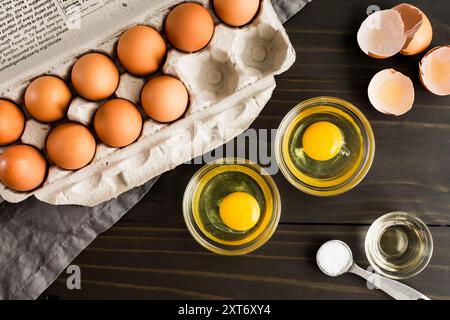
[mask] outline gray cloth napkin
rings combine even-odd
[[[76,206],[53,206],[32,198],[18,204],[9,204],[5,202],[0,204],[0,299],[35,299],[50,285],[75,257],[95,239],[97,235],[107,230],[115,223],[143,197],[158,179],[155,178],[144,185],[134,189],[112,200],[92,208]]]
[[[29,199],[19,204],[10,204],[0,199],[0,299],[35,299],[47,288],[81,251],[87,247],[98,235],[108,229],[145,196],[157,179],[157,177],[144,185],[121,195],[116,199],[104,203],[93,208],[89,208],[77,206],[54,206],[41,202],[34,198]],[[272,0],[281,21],[285,22],[307,4],[311,0]]]
[[[271,0],[276,12],[277,12],[278,16],[283,23],[285,22],[292,17],[297,13],[308,3],[312,1],[313,0]]]

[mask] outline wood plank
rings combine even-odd
[[[364,269],[368,265],[363,250],[363,241],[367,227],[351,226],[281,226],[271,240],[265,246],[253,253],[242,257],[225,257],[213,254],[200,247],[192,238],[183,225],[165,227],[143,224],[138,227],[134,224],[120,223],[99,238],[72,263],[81,266],[82,274],[82,290],[67,291],[64,274],[42,295],[55,295],[63,299],[81,298],[86,299],[98,298],[149,299],[176,298],[187,299],[288,299],[388,299],[385,295],[377,290],[368,290],[365,281],[352,275],[344,275],[338,278],[331,278],[322,274],[315,264],[315,253],[322,243],[330,239],[341,239],[351,246],[356,260]],[[450,267],[449,247],[450,235],[447,228],[433,227],[432,231],[436,245],[433,258],[428,268],[419,275],[405,282],[435,299],[449,299]]]

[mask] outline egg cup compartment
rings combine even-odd
[[[20,202],[33,195],[40,200],[55,205],[71,204],[93,206],[116,197],[122,193],[145,183],[152,178],[222,145],[246,130],[258,115],[270,98],[275,87],[274,75],[283,72],[295,62],[295,52],[269,0],[262,0],[259,16],[249,25],[243,28],[232,28],[220,23],[213,13],[209,0],[196,1],[203,4],[212,14],[216,23],[215,35],[207,47],[198,53],[186,54],[174,49],[169,49],[163,71],[182,80],[190,92],[191,104],[185,116],[176,122],[168,124],[155,122],[145,115],[141,137],[129,147],[115,149],[99,143],[94,159],[88,166],[76,171],[67,171],[54,166],[49,167],[47,179],[39,189],[27,193],[13,191],[0,183],[0,196],[10,202]],[[67,53],[63,59],[46,67],[37,68],[33,77],[17,80],[15,84],[0,90],[0,97],[10,99],[23,106],[23,94],[30,81],[42,74],[51,74],[69,80],[72,66],[78,57],[92,51],[108,54],[119,65],[115,52],[117,42],[121,34],[128,28],[138,24],[150,25],[159,31],[163,30],[164,21],[170,9],[185,1],[167,0],[155,9],[149,10],[124,26],[111,31],[111,35],[81,45],[78,52]],[[75,95],[67,113],[68,120],[91,126],[95,112],[104,101],[92,102]],[[147,78],[141,78],[125,73],[121,70],[120,82],[114,96],[128,100],[140,107],[140,92]],[[45,124],[28,119],[21,141],[35,146],[45,153],[45,140],[54,124]],[[238,41],[252,41],[271,49],[258,66],[239,49]],[[251,68],[260,71],[250,75]],[[256,61],[263,57],[256,52]],[[6,148],[0,146],[0,153]],[[266,36],[270,30],[272,37]],[[268,45],[275,39],[276,43]]]
[[[190,93],[191,103],[188,113],[196,112],[200,108],[211,105],[230,95],[234,94],[238,85],[239,73],[234,64],[227,53],[222,51],[215,51],[214,55],[212,50],[206,50],[199,53],[188,55],[175,51],[171,53],[164,68],[165,72],[179,78],[185,85]]]
[[[282,69],[289,47],[284,38],[283,35],[271,26],[266,24],[262,24],[258,26],[242,32],[237,36],[233,44],[233,49],[236,54],[236,61],[239,68],[244,71],[244,74],[253,77],[259,77],[274,72],[272,71]]]
[[[269,1],[262,1],[259,14],[251,24],[239,29],[235,29],[236,33],[231,45],[235,58],[236,65],[247,78],[239,85],[243,86],[249,84],[256,78],[271,74],[279,74],[285,71],[290,67],[289,58],[291,56],[295,57],[295,52],[283,27]]]

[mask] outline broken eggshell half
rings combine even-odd
[[[442,96],[450,95],[450,45],[438,47],[432,49],[424,56],[419,64],[419,72],[421,81],[425,88],[434,94]]]
[[[400,52],[405,55],[412,55],[417,54],[425,50],[431,43],[433,33],[430,21],[422,11],[416,7],[405,3],[401,3],[392,9],[378,11],[368,16],[361,25],[357,35],[358,44],[363,52],[372,57],[381,59],[390,57]]]
[[[386,69],[377,73],[372,79],[368,88],[368,94],[371,104],[379,111],[383,113],[397,116],[402,115],[409,111],[413,106],[415,95],[413,83],[410,78],[393,69]]]
[[[360,47],[363,52],[372,57],[381,59],[390,57],[396,54],[402,50],[406,42],[407,38],[404,32],[404,24],[399,12],[395,10],[390,9],[375,12],[367,17],[362,24],[357,34],[357,40]]]
[[[431,24],[427,16],[418,8],[409,4],[403,3],[394,7],[393,9],[399,12],[403,21],[405,30],[405,34],[407,38],[404,48],[399,52],[404,55],[414,55],[422,52],[430,46],[433,36],[433,32]]]

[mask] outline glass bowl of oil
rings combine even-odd
[[[281,201],[277,186],[271,177],[258,165],[248,160],[236,158],[225,158],[210,163],[201,168],[192,178],[186,188],[183,200],[183,214],[188,229],[194,238],[204,247],[213,252],[224,255],[243,255],[255,250],[268,241],[278,226],[281,212]]]
[[[367,258],[374,269],[380,274],[393,279],[405,279],[416,275],[422,271],[428,264],[432,256],[433,250],[433,241],[431,233],[426,224],[416,216],[410,213],[400,212],[393,212],[382,216],[375,221],[368,230],[365,241],[365,250]]]
[[[302,191],[315,196],[334,196],[345,192],[356,186],[366,175],[372,164],[375,151],[375,142],[372,129],[367,119],[359,109],[347,101],[338,98],[328,97],[317,97],[302,102],[289,112],[283,120],[277,132],[275,152],[278,164],[283,174],[291,184]]]

